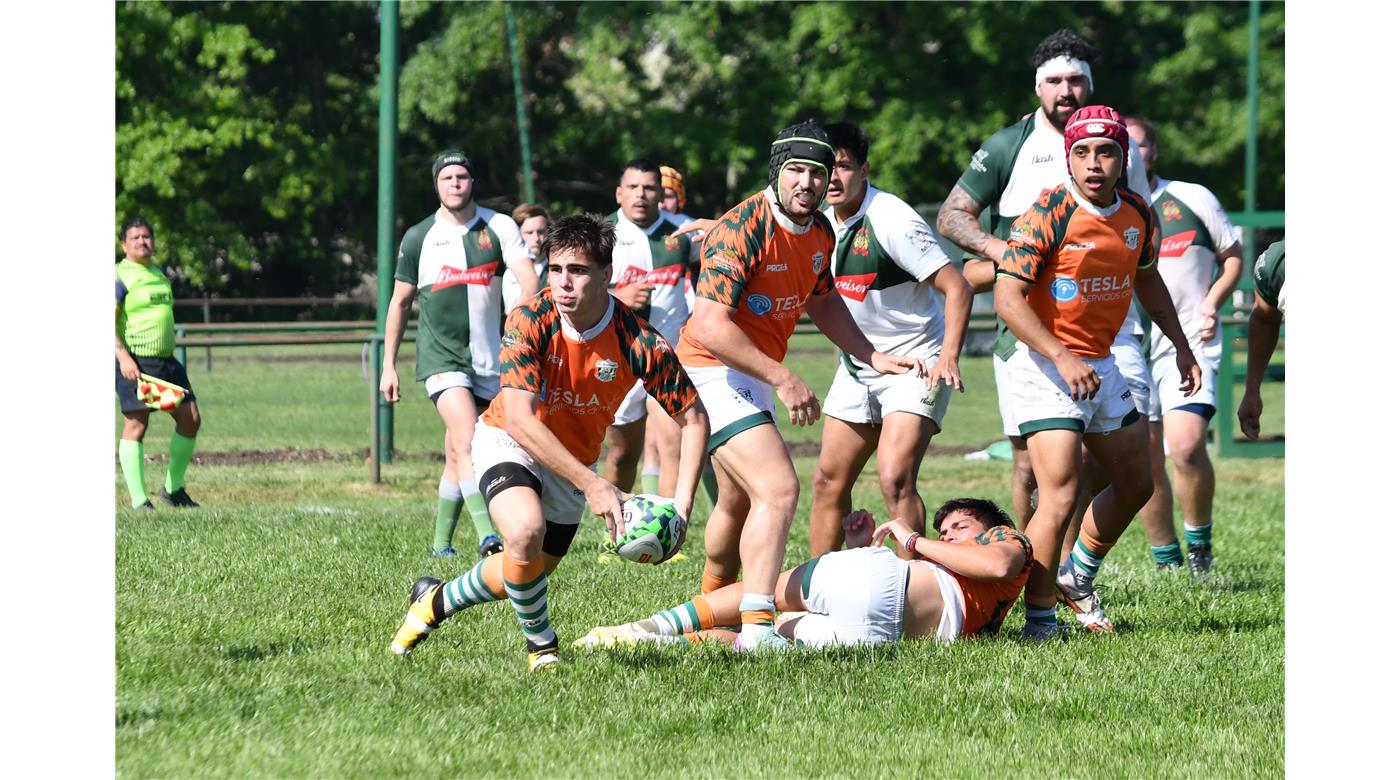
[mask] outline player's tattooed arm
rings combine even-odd
[[[1005,242],[982,229],[978,219],[985,206],[968,193],[959,185],[955,185],[941,207],[936,221],[939,233],[967,251],[978,256],[965,262],[963,272],[975,293],[991,291],[994,281],[996,264],[1000,259],[1006,248]],[[991,263],[977,262],[978,259],[992,260]]]

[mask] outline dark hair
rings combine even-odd
[[[623,169],[623,175],[628,170],[636,170],[645,173],[650,173],[655,175],[659,181],[661,177],[661,173],[659,164],[649,158],[639,157],[627,162]]]
[[[130,229],[138,227],[145,227],[150,231],[154,240],[154,229],[148,221],[143,217],[138,215],[127,218],[120,226],[119,240],[124,241]]]
[[[541,205],[526,203],[518,205],[512,212],[511,215],[517,226],[522,225],[524,221],[536,217],[544,217],[548,223],[549,217],[548,213]]]
[[[858,164],[864,164],[868,161],[869,140],[862,128],[851,122],[842,121],[824,126],[830,144],[834,150],[846,150],[851,158]]]
[[[540,257],[549,259],[556,250],[570,249],[585,252],[598,266],[611,265],[615,238],[615,225],[603,216],[593,213],[584,213],[564,217],[552,223],[546,231],[540,249]]]
[[[1012,522],[1003,510],[990,500],[971,498],[958,498],[947,501],[936,510],[934,517],[934,528],[941,531],[941,527],[946,517],[950,514],[957,511],[965,511],[990,528],[1002,525],[1011,526]]]
[[[1156,147],[1157,139],[1155,128],[1152,123],[1145,118],[1140,116],[1129,116],[1124,119],[1125,123],[1139,125],[1142,129],[1144,137],[1150,145]]]
[[[1083,60],[1092,64],[1097,56],[1097,49],[1082,37],[1068,29],[1060,29],[1047,36],[1035,48],[1031,58],[1031,64],[1035,68],[1056,57],[1063,56]]]

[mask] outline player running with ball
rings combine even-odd
[[[690,513],[708,432],[707,418],[694,388],[669,346],[650,325],[608,294],[614,236],[613,225],[598,215],[584,214],[563,218],[549,227],[540,251],[547,259],[548,289],[522,302],[509,314],[501,344],[501,389],[476,428],[472,449],[488,511],[503,535],[505,551],[486,558],[462,576],[447,583],[426,576],[412,587],[409,610],[390,643],[393,654],[406,655],[447,618],[466,607],[490,601],[510,600],[525,638],[529,670],[549,668],[559,662],[558,640],[548,618],[548,578],[569,549],[585,506],[603,517],[614,540],[621,525],[621,503],[628,497],[594,471],[606,428],[637,379],[681,428],[681,463],[674,505],[683,517]]]

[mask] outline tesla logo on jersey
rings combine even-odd
[[[1123,235],[1127,249],[1135,250],[1138,246],[1141,231],[1135,227],[1131,227],[1124,231]]]
[[[866,274],[836,276],[835,283],[836,290],[842,295],[852,300],[864,302],[868,293],[878,273],[873,272]]]
[[[606,359],[599,361],[596,365],[596,375],[599,381],[606,382],[612,382],[615,378],[618,367],[618,363],[611,360]]]
[[[1058,302],[1067,302],[1076,298],[1079,293],[1079,286],[1076,280],[1066,277],[1058,277],[1051,283],[1050,290],[1052,295]]]
[[[454,268],[447,266],[441,266],[437,279],[431,289],[435,291],[460,284],[477,285],[489,285],[496,274],[497,261],[465,269]]]
[[[758,293],[754,293],[747,296],[745,300],[746,304],[753,313],[759,316],[765,316],[772,308],[772,301],[768,296]]]
[[[1174,258],[1181,257],[1192,244],[1196,235],[1196,230],[1191,230],[1163,239],[1160,249],[1160,257],[1165,258]]]

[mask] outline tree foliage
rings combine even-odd
[[[1206,183],[1230,210],[1243,208],[1249,5],[1244,3],[772,3],[743,1],[711,3],[518,3],[512,9],[518,22],[537,197],[553,211],[611,210],[618,168],[629,158],[645,154],[685,171],[692,215],[715,214],[765,184],[768,143],[779,128],[800,118],[851,119],[870,133],[872,179],[916,204],[941,201],[982,139],[1036,107],[1029,54],[1042,37],[1059,26],[1077,30],[1101,50],[1094,68],[1097,100],[1152,119],[1158,126],[1162,175]],[[188,287],[251,294],[328,293],[347,289],[374,268],[378,76],[378,3],[132,3],[118,5],[117,115],[118,217],[140,210],[156,225],[163,261],[179,266]],[[405,2],[401,10],[398,199],[399,230],[435,207],[427,169],[436,149],[460,144],[477,163],[479,200],[509,210],[524,191],[503,3]],[[1283,208],[1283,6],[1262,4],[1258,208]]]

